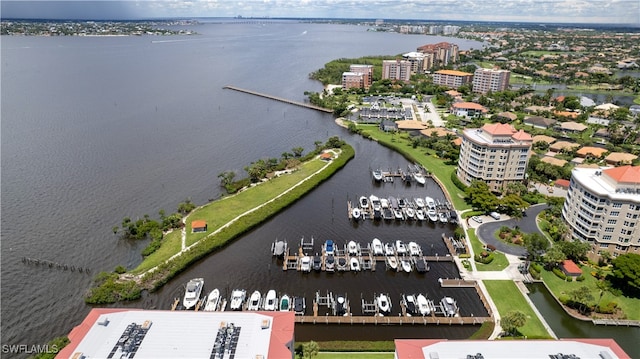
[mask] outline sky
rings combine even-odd
[[[629,24],[640,26],[640,0],[139,0],[135,1],[105,0],[91,1],[79,0],[57,1],[1,0],[0,5],[0,15],[3,19],[12,18],[85,19],[104,20],[191,17],[283,17],[306,18],[348,18],[471,21],[569,23],[618,24]]]

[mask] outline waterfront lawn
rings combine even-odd
[[[576,281],[568,282],[563,280],[558,277],[551,271],[543,270],[541,275],[546,285],[556,298],[563,296],[568,296],[570,292],[584,286],[589,288],[594,299],[591,304],[605,304],[609,302],[615,302],[624,313],[627,319],[634,320],[640,320],[640,299],[621,296],[616,296],[610,292],[606,291],[602,293],[602,298],[600,298],[601,289],[598,286],[598,279],[591,275],[591,271],[596,271],[596,269],[588,266],[583,266],[582,269],[585,280],[581,282]],[[595,313],[596,317],[599,314]]]
[[[487,264],[477,262],[475,263],[477,271],[501,271],[508,267],[509,263],[504,253],[498,252],[493,252],[494,260]],[[467,231],[473,250],[474,254],[480,254],[484,250],[484,246],[478,238],[475,233],[475,229],[470,229]]]
[[[453,206],[458,210],[471,209],[470,205],[465,202],[465,193],[453,184],[451,180],[451,176],[456,170],[456,166],[452,165],[446,165],[443,160],[434,155],[432,150],[421,147],[413,148],[408,138],[408,134],[400,133],[383,132],[375,125],[357,125],[363,134],[376,140],[380,143],[398,152],[407,158],[408,160],[420,163],[436,177],[443,184],[450,196]]]
[[[139,274],[152,268],[160,264],[165,261],[173,255],[181,251],[182,245],[181,230],[173,230],[173,231],[165,235],[161,246],[153,253],[145,258],[135,269],[130,272],[133,274]]]
[[[544,326],[514,282],[510,280],[484,280],[483,282],[490,296],[498,309],[500,316],[503,316],[510,311],[514,310],[518,310],[524,313],[527,317],[527,321],[524,326],[517,329],[522,335],[530,339],[537,339],[541,338],[548,339],[552,338],[547,331]]]

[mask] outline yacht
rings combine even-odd
[[[325,242],[324,249],[326,255],[333,255],[334,253],[334,242],[330,239]]]
[[[418,220],[423,221],[424,221],[426,217],[425,218],[425,213],[423,209],[422,208],[415,210],[415,215]]]
[[[395,249],[393,246],[393,244],[387,243],[385,243],[384,248],[384,254],[387,256],[394,256],[395,254]]]
[[[376,256],[380,256],[384,255],[384,251],[382,243],[378,238],[374,238],[372,241],[372,250],[374,255]]]
[[[418,313],[417,308],[416,297],[413,295],[403,295],[402,297],[402,301],[406,309],[406,312],[408,316],[414,315]]]
[[[415,199],[414,197],[414,202],[418,208],[423,208],[425,207],[425,203],[423,199],[420,197],[416,197]]]
[[[350,270],[353,271],[359,271],[361,270],[359,261],[357,258],[353,257],[351,257],[350,260]]]
[[[347,316],[348,304],[346,297],[342,296],[338,296],[336,300],[334,310],[334,314],[337,316]]]
[[[398,255],[402,255],[407,253],[407,248],[404,243],[400,240],[396,240],[395,246],[396,252]]]
[[[435,210],[436,209],[430,209],[427,211],[427,215],[429,219],[433,222],[437,222],[438,220],[438,215]]]
[[[387,266],[392,269],[397,271],[398,269],[398,265],[397,258],[393,255],[389,255],[391,256],[386,256],[386,258]]]
[[[207,297],[207,301],[205,305],[204,311],[216,311],[219,305],[220,297],[220,292],[218,288],[216,288],[211,291]]]
[[[407,259],[404,258],[400,260],[400,264],[403,271],[407,273],[410,273],[412,270],[411,261]]]
[[[380,204],[383,209],[388,208],[390,207],[388,199],[384,198],[380,198]]]
[[[264,310],[269,311],[274,311],[276,310],[278,306],[278,302],[277,295],[275,290],[271,289],[267,293],[264,304]]]
[[[248,304],[247,309],[248,310],[256,311],[260,309],[261,295],[260,291],[255,290],[250,296]]]
[[[334,272],[335,270],[335,258],[331,253],[329,256],[328,254],[325,260],[325,270],[328,272]]]
[[[293,304],[295,315],[304,315],[305,313],[306,305],[305,298],[303,297],[294,297]]]
[[[290,311],[292,306],[291,298],[286,294],[283,294],[280,300],[279,305],[279,311]]]
[[[407,206],[407,202],[405,198],[398,198],[398,208],[403,208]]]
[[[347,269],[347,262],[345,257],[338,257],[337,264],[337,270],[340,271],[346,271]]]
[[[419,294],[417,297],[418,311],[423,316],[431,314],[431,310],[428,302],[426,298],[423,294]]]
[[[403,220],[404,218],[404,216],[402,210],[399,208],[394,208],[393,211],[395,219],[399,220]]]
[[[419,184],[423,185],[426,183],[426,179],[424,175],[420,172],[414,172],[413,175],[414,180]]]
[[[231,310],[235,310],[236,311],[241,310],[246,297],[246,291],[243,289],[237,289],[232,292],[230,303],[230,306]]]
[[[300,261],[300,270],[303,272],[310,272],[311,270],[311,257],[307,256],[303,256]]]
[[[358,255],[358,245],[353,241],[349,241],[347,246],[348,254],[351,255]]]
[[[445,315],[446,316],[454,316],[456,315],[458,310],[457,305],[457,303],[450,297],[443,297],[441,301],[442,308]]]
[[[392,305],[388,295],[384,294],[379,294],[376,299],[376,302],[378,309],[380,315],[386,315],[390,314]]]
[[[191,280],[187,283],[183,300],[183,306],[185,310],[193,309],[196,305],[200,299],[204,284],[204,278],[196,278]]]
[[[359,197],[359,202],[360,208],[364,210],[369,208],[369,200],[366,196],[363,196]]]
[[[373,207],[374,211],[381,211],[382,208],[380,200],[377,196],[373,195],[370,195],[369,199],[372,207]]]
[[[418,273],[426,273],[429,269],[429,267],[424,258],[420,257],[419,258],[415,258],[414,263],[415,268]]]
[[[409,253],[410,255],[415,256],[420,256],[422,251],[420,245],[413,241],[410,241],[408,245]]]
[[[448,221],[446,214],[444,212],[440,212],[442,213],[439,213],[439,221],[443,223],[447,223]]]
[[[413,208],[409,207],[405,207],[404,210],[405,217],[408,219],[414,219],[415,214],[415,210]]]
[[[317,255],[313,257],[312,265],[312,269],[315,271],[320,271],[322,268],[322,260],[321,256]]]
[[[425,204],[427,208],[427,209],[436,211],[436,204],[433,198],[431,197],[425,197]]]
[[[373,170],[372,173],[373,179],[376,181],[382,181],[383,177],[383,174],[381,170],[379,169],[375,169],[377,170]]]
[[[356,207],[355,207],[351,209],[351,215],[354,220],[358,220],[361,218],[362,214],[361,209]]]

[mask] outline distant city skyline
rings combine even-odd
[[[90,1],[73,0],[63,1],[43,1],[13,0],[0,2],[2,18],[122,20],[163,18],[223,17],[320,18],[406,19],[416,20],[522,22],[600,24],[628,24],[640,26],[640,0],[427,0],[239,0],[169,0],[153,1],[149,0],[131,1],[108,0]]]

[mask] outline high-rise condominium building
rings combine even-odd
[[[495,192],[502,192],[508,183],[524,181],[533,138],[523,130],[517,131],[511,124],[486,124],[481,128],[464,129],[457,170],[457,177],[468,186],[473,180],[481,180],[487,183],[490,189]]]
[[[563,217],[569,226],[572,237],[590,243],[594,254],[606,251],[610,252],[614,257],[626,253],[640,254],[640,198],[640,166],[623,166],[602,169],[586,168],[577,168],[573,169],[568,191],[562,212]]]
[[[433,73],[433,80],[434,84],[446,86],[453,88],[457,88],[463,85],[471,82],[473,78],[473,74],[455,70],[440,70]]]
[[[382,67],[382,79],[388,79],[402,81],[408,83],[410,80],[412,63],[408,61],[404,60],[384,60]]]
[[[363,84],[365,89],[367,89],[372,85],[373,79],[373,65],[357,64],[351,64],[350,67],[350,72],[357,73],[359,73],[363,75]]]
[[[446,66],[450,64],[457,63],[459,60],[459,49],[458,45],[446,42],[442,42],[435,44],[429,44],[418,47],[417,51],[425,54],[429,60],[425,65],[425,70],[429,70],[435,66]]]
[[[510,71],[506,70],[478,68],[474,73],[473,78],[473,92],[485,94],[490,91],[493,92],[504,91],[509,88]]]

